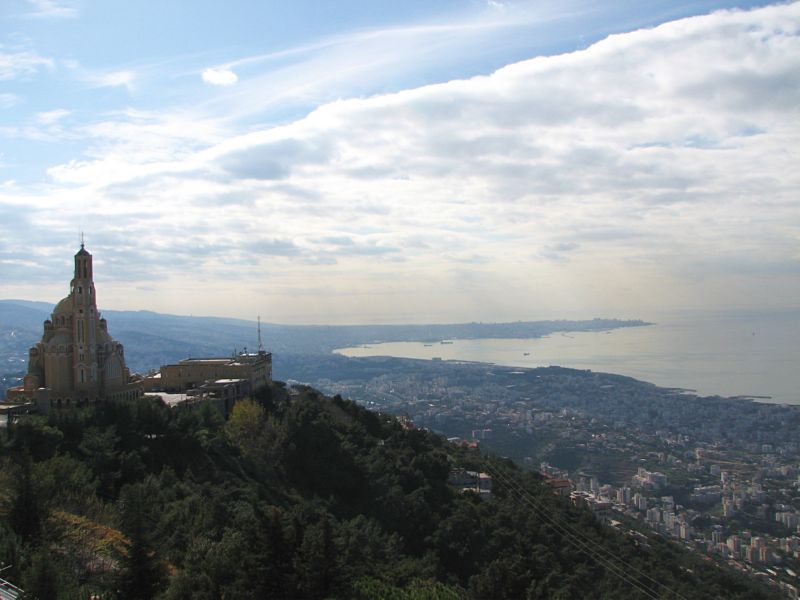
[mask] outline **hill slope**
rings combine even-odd
[[[402,426],[397,420],[306,388],[291,394],[275,384],[253,401],[240,402],[227,423],[209,406],[176,411],[148,400],[19,420],[2,447],[0,478],[0,562],[14,564],[7,576],[41,598],[118,592],[118,598],[528,598],[774,598],[772,591],[658,538],[621,534],[594,521],[591,515],[552,495],[533,475],[523,474],[511,464],[453,446],[433,433]],[[487,470],[494,476],[494,498],[486,502],[447,483],[453,467]]]

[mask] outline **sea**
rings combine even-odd
[[[353,357],[377,356],[486,362],[515,367],[538,367],[551,365],[625,375],[665,387],[686,389],[703,396],[745,396],[759,402],[800,404],[800,309],[763,312],[721,311],[685,311],[659,314],[641,318],[654,324],[645,326],[620,328],[606,331],[555,333],[543,338],[527,339],[459,339],[430,342],[392,342],[337,349],[338,354]]]

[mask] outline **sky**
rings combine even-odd
[[[56,302],[66,294],[81,233],[94,259],[99,308],[238,317],[277,323],[405,323],[524,320],[604,316],[638,318],[678,309],[768,310],[798,307],[800,295],[800,3],[677,1],[494,0],[285,2],[228,1],[4,0],[0,5],[0,297]]]

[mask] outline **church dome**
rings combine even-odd
[[[53,316],[58,315],[71,315],[73,307],[72,299],[71,295],[62,299],[56,306],[53,312]]]

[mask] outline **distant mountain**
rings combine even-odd
[[[54,306],[43,302],[34,302],[22,300],[0,300],[0,327],[31,329],[36,330],[41,329],[42,323],[45,319],[49,318]]]
[[[560,331],[588,331],[647,325],[639,320],[595,319],[581,321],[569,320],[417,325],[352,325],[337,326],[315,325],[302,326],[261,323],[263,346],[276,354],[298,354],[313,355],[328,354],[335,348],[395,341],[436,341],[450,339],[507,338],[534,338]],[[244,348],[255,349],[258,344],[257,322],[231,318],[180,316],[144,311],[100,310],[108,321],[110,334],[125,346],[129,366],[136,371],[144,371],[191,356],[227,355]],[[0,365],[16,364],[27,357],[27,349],[41,337],[43,321],[51,316],[53,304],[20,300],[0,300]]]

